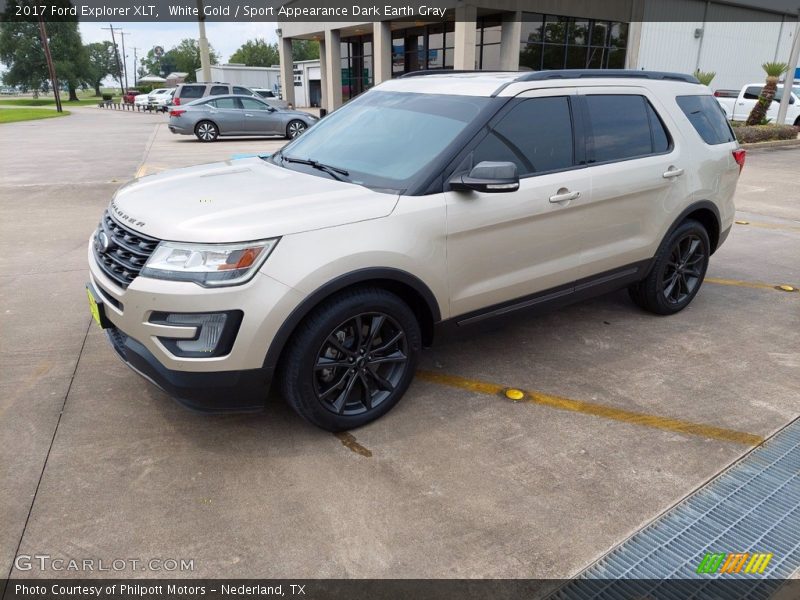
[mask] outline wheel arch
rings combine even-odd
[[[719,244],[721,232],[721,218],[717,207],[712,201],[704,200],[692,204],[683,211],[673,222],[667,231],[663,239],[666,239],[682,223],[688,219],[692,219],[701,223],[707,231],[709,238],[711,255],[715,252]]]
[[[441,320],[441,312],[435,296],[428,286],[416,276],[400,269],[377,267],[360,269],[337,277],[320,287],[305,298],[290,314],[281,326],[269,346],[264,361],[264,368],[271,371],[275,370],[279,363],[286,345],[297,327],[308,314],[331,296],[348,288],[368,286],[377,287],[394,293],[406,302],[417,317],[422,333],[423,345],[429,346],[433,339],[434,324]]]

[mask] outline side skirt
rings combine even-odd
[[[522,310],[535,314],[547,311],[624,288],[645,278],[652,264],[652,260],[644,260],[567,284],[461,315],[437,323],[436,338],[441,335],[448,336],[466,327],[478,324],[493,322]]]

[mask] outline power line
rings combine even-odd
[[[125,91],[125,87],[122,80],[122,68],[120,64],[119,51],[116,43],[115,38],[114,32],[115,30],[114,26],[110,24],[108,28],[100,28],[106,30],[110,30],[112,39],[112,43],[114,48],[117,70],[117,74],[121,89],[121,93],[124,95]],[[119,31],[121,28],[115,28]]]

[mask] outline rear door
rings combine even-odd
[[[243,111],[236,97],[221,97],[210,100],[205,104],[209,107],[210,118],[216,122],[220,130],[220,134],[227,135],[241,134],[244,129],[244,122]]]
[[[687,200],[686,170],[691,169],[683,154],[677,127],[659,101],[645,88],[597,86],[580,89],[580,102],[584,115],[588,172],[591,178],[591,195],[582,203],[581,276],[586,277],[623,268],[652,257],[659,242],[666,218]]]
[[[531,296],[548,289],[558,287],[577,279],[581,236],[579,207],[581,198],[591,192],[588,172],[581,164],[580,147],[573,135],[574,91],[567,89],[551,89],[527,92],[510,102],[469,145],[458,159],[456,173],[467,171],[480,161],[508,161],[516,163],[521,184],[517,191],[504,193],[446,192],[447,214],[447,261],[452,315],[460,315],[492,307],[496,311],[533,301]]]

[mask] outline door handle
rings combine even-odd
[[[549,198],[550,203],[558,203],[570,201],[578,198],[582,195],[580,191],[569,192],[566,188],[560,188],[557,193]]]
[[[662,174],[663,178],[670,179],[678,177],[684,174],[684,169],[675,168],[671,166],[667,171]]]
[[[253,115],[249,113],[245,113],[245,116],[248,117],[252,117]]]

